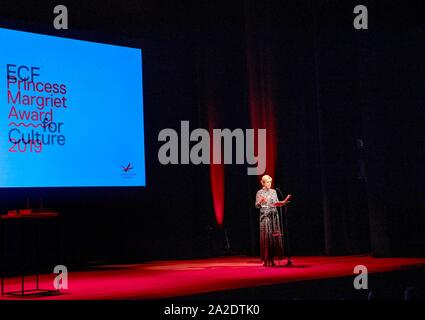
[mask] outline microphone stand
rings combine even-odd
[[[286,234],[287,252],[288,260],[286,266],[291,266],[293,265],[291,261],[290,249],[289,242],[289,235],[288,220],[287,216],[288,214],[288,210],[287,208],[288,204],[285,204],[284,208],[285,212],[284,214],[285,224],[286,230],[284,234]]]
[[[288,263],[284,266],[289,267],[293,266],[293,264],[291,260],[290,252],[289,239],[289,232],[287,214],[288,216],[288,210],[287,208],[288,204],[285,204],[284,207],[285,212],[286,213],[282,214],[282,208],[280,207],[278,208],[282,218],[283,215],[283,219],[281,218],[280,225],[281,223],[281,229],[283,233],[283,227],[282,225],[283,221],[284,218],[285,219],[284,223],[286,231],[282,234],[285,235],[286,233],[286,240],[285,238],[287,252],[286,254],[288,258],[287,262]],[[279,188],[276,188],[276,189],[279,193],[283,199],[285,199]]]

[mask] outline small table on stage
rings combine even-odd
[[[39,231],[38,224],[39,221],[43,221],[49,219],[57,219],[59,215],[57,212],[48,211],[46,212],[41,212],[26,214],[9,214],[0,216],[0,220],[2,239],[0,258],[0,262],[4,262],[5,241],[4,230],[4,224],[13,221],[20,221],[21,239],[21,266],[22,270],[21,277],[21,290],[4,292],[4,273],[1,274],[1,295],[23,296],[46,294],[56,294],[61,291],[58,289],[39,289],[38,253],[39,251],[38,235]],[[24,221],[29,221],[35,225],[35,242],[34,242],[36,254],[35,259],[35,265],[36,287],[35,289],[29,289],[25,290],[24,287],[25,274],[24,251],[25,240],[23,224]],[[58,233],[58,229],[56,225],[57,231]]]

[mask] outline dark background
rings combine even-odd
[[[369,30],[353,29],[353,8],[359,3],[348,1],[281,1],[277,2],[247,1],[84,1],[54,3],[43,1],[1,1],[0,19],[2,27],[107,43],[138,47],[143,49],[143,68],[147,188],[74,188],[0,189],[0,212],[27,206],[38,207],[42,197],[44,206],[60,211],[60,250],[62,262],[68,266],[118,262],[136,262],[149,260],[200,257],[228,254],[258,255],[258,213],[254,207],[255,193],[260,188],[257,177],[246,175],[246,165],[225,165],[225,207],[223,228],[217,225],[212,202],[209,165],[160,165],[157,156],[159,147],[158,132],[165,128],[180,129],[180,121],[189,119],[191,128],[207,128],[212,113],[218,128],[250,128],[248,81],[260,82],[275,106],[273,114],[276,124],[276,170],[273,182],[285,193],[294,193],[294,201],[289,209],[291,252],[295,255],[324,254],[331,255],[371,253],[378,257],[423,255],[425,247],[425,198],[423,165],[425,160],[424,104],[425,8],[421,3],[363,1],[369,12]],[[53,8],[58,3],[68,7],[69,31],[53,29]],[[46,243],[55,236],[53,224],[42,228],[42,240],[52,253],[55,247]],[[11,242],[18,231],[11,226],[7,234]],[[254,54],[255,59],[247,60],[247,54]],[[257,70],[254,76],[248,70]],[[230,245],[226,247],[226,234]]]

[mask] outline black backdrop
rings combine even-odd
[[[28,197],[35,208],[43,198],[44,206],[57,209],[61,214],[61,250],[64,263],[70,265],[211,256],[229,253],[258,255],[258,214],[253,207],[255,192],[259,187],[257,177],[247,176],[244,165],[225,165],[225,205],[224,228],[216,227],[208,166],[181,165],[163,166],[157,160],[159,130],[167,128],[179,129],[181,120],[189,120],[192,128],[208,128],[208,103],[214,102],[214,114],[221,128],[249,128],[248,89],[248,67],[260,69],[258,81],[265,79],[277,107],[274,115],[277,125],[277,156],[275,182],[284,192],[296,195],[289,216],[292,254],[347,254],[371,252],[377,256],[419,255],[425,253],[424,142],[424,25],[425,13],[420,4],[382,1],[365,1],[369,11],[369,30],[353,30],[355,2],[327,1],[279,2],[241,1],[221,2],[199,1],[195,3],[171,1],[81,1],[63,2],[69,10],[69,30],[55,31],[52,26],[54,4],[47,2],[2,2],[2,26],[24,30],[94,41],[134,46],[143,48],[143,66],[147,188],[76,188],[0,189],[1,211],[26,206]],[[269,68],[261,71],[261,60],[247,62],[247,50],[253,50],[268,61]],[[231,246],[226,249],[225,233]]]

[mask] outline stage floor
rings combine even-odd
[[[363,265],[367,267],[369,273],[377,273],[425,268],[425,258],[373,258],[369,256],[350,256],[328,257],[321,256],[292,258],[295,268],[280,267],[264,268],[257,257],[228,256],[222,257],[188,260],[156,261],[130,265],[110,265],[100,266],[82,271],[76,271],[68,270],[68,290],[62,290],[60,295],[51,296],[31,297],[31,299],[78,300],[123,299],[146,299],[177,298],[230,290],[274,285],[351,276],[355,277],[353,270],[356,265]],[[56,275],[52,274],[40,276],[40,288],[53,289],[53,281]],[[20,278],[6,278],[5,283],[5,290],[20,290]],[[35,277],[27,276],[25,289],[30,289],[35,286]],[[22,299],[18,297],[2,296],[0,299]],[[282,260],[281,265],[285,264],[287,260]]]

